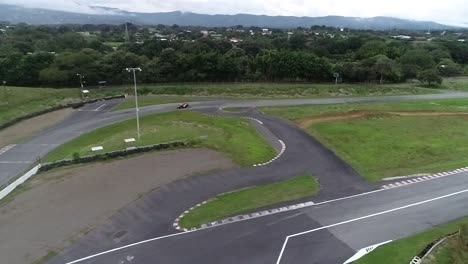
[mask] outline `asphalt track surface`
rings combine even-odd
[[[177,233],[172,226],[174,219],[186,209],[220,193],[253,185],[272,182],[309,173],[318,177],[322,188],[320,194],[311,200],[318,202],[379,189],[379,185],[367,183],[350,167],[310,136],[288,122],[265,116],[253,111],[247,111],[241,115],[260,119],[263,124],[264,133],[274,146],[279,138],[284,141],[287,147],[285,153],[276,161],[266,166],[246,168],[195,177],[171,183],[124,208],[105,224],[92,231],[51,261],[49,263],[69,263],[84,257],[148,239],[169,236],[123,248],[73,263],[342,263],[362,247],[405,236],[465,215],[468,208],[468,179],[462,174],[369,194],[259,218],[187,233]],[[113,112],[108,111],[119,101],[107,101],[88,105],[63,122],[37,135],[24,144],[19,144],[0,156],[0,185],[9,182],[30,166],[33,161],[57,146],[84,133],[105,125],[133,117],[134,113],[131,109]],[[326,104],[336,103],[392,101],[468,97],[467,93],[445,93],[443,94],[404,96],[318,99],[202,102],[191,104],[193,109],[212,113],[221,107],[249,107],[273,105]],[[174,110],[175,104],[142,107],[140,114],[147,114]],[[291,238],[285,243],[285,237],[308,230],[315,231]]]

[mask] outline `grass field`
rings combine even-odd
[[[442,83],[442,88],[454,90],[467,91],[468,91],[468,77],[466,76],[462,76],[464,77],[457,77],[445,78],[443,84]]]
[[[385,103],[357,103],[341,104],[319,105],[309,105],[281,107],[262,107],[261,111],[267,114],[277,116],[285,119],[294,120],[309,117],[315,117],[327,115],[349,113],[355,111],[371,111],[375,110],[388,111],[437,111],[464,112],[468,112],[468,98],[459,98],[455,99],[422,100],[414,101],[393,102]]]
[[[146,95],[150,94],[157,95],[211,96],[226,97],[259,98],[285,98],[308,97],[357,96],[388,95],[405,94],[414,94],[437,93],[437,90],[422,88],[418,87],[413,84],[394,84],[383,85],[361,84],[342,84],[338,85],[330,84],[289,84],[267,83],[240,83],[236,84],[173,84],[139,85],[139,94]]]
[[[148,115],[141,117],[140,122],[142,135],[140,140],[137,145],[148,145],[183,139],[192,139],[205,136],[208,138],[202,141],[200,145],[227,153],[236,163],[243,165],[249,165],[266,161],[275,156],[275,152],[266,140],[258,134],[256,130],[250,125],[248,121],[242,119],[223,117],[213,117],[190,111],[177,111],[168,113]],[[111,151],[125,148],[126,146],[123,140],[129,138],[136,137],[136,128],[135,120],[132,119],[107,126],[83,135],[63,145],[51,152],[46,156],[45,160],[50,161],[67,158],[71,158],[74,152],[78,152],[81,156],[91,154],[90,147],[102,145],[105,151]]]
[[[14,119],[36,112],[38,112],[58,105],[81,101],[79,88],[72,89],[70,88],[64,89],[42,88],[13,87],[9,87],[5,90],[0,87],[0,124],[3,124]],[[121,94],[122,90],[121,89],[108,88],[99,90],[96,89],[91,91],[89,99],[107,96]]]
[[[395,241],[389,244],[380,247],[370,253],[358,261],[354,262],[356,264],[373,264],[377,263],[396,264],[409,263],[413,257],[420,253],[426,245],[438,239],[454,232],[458,231],[460,224],[468,224],[468,218],[464,218],[445,225],[439,226],[425,232],[420,233],[410,237]],[[440,261],[434,262],[432,264],[452,264],[452,262],[442,262],[446,260],[441,258]]]
[[[341,157],[350,164],[369,180],[376,181],[386,177],[435,172],[467,166],[468,162],[465,158],[468,153],[468,148],[464,144],[468,139],[468,115],[438,115],[428,116],[427,113],[455,113],[468,112],[468,98],[455,99],[399,102],[395,103],[366,103],[307,106],[277,107],[269,107],[261,109],[266,113],[295,121],[332,149]],[[400,116],[395,112],[404,112],[415,116]],[[365,113],[361,116],[352,117],[357,113]],[[334,121],[333,118],[342,118]]]
[[[77,101],[79,100],[79,89],[61,89],[39,88],[9,87],[7,91],[0,87],[0,125],[14,119],[31,113],[36,112],[62,104]]]
[[[464,158],[468,155],[468,147],[465,143],[468,139],[468,116],[380,116],[360,118],[347,121],[317,123],[308,128],[310,132],[332,149],[370,181],[377,181],[386,177],[408,175],[418,173],[430,173],[468,166],[468,159]]]
[[[207,203],[191,211],[180,220],[179,225],[186,228],[199,226],[202,224],[221,219],[250,210],[282,202],[294,200],[312,195],[318,192],[319,185],[316,179],[310,176],[303,176],[288,180],[271,184],[263,185],[227,193],[219,195],[215,198]]]

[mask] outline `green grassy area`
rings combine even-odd
[[[76,88],[59,89],[47,88],[10,87],[7,86],[5,90],[0,85],[0,124],[6,123],[14,119],[36,112],[60,105],[80,101],[80,89]],[[101,89],[92,89],[90,93],[89,99],[120,94],[122,94],[122,89],[108,88]]]
[[[139,107],[142,107],[152,105],[172,103],[181,103],[188,102],[201,101],[216,100],[216,97],[209,97],[187,96],[174,96],[162,95],[158,96],[154,95],[150,95],[146,96],[139,96],[138,99]],[[135,107],[134,97],[128,97],[121,103],[116,106],[113,110],[119,110],[131,108]]]
[[[5,90],[0,87],[0,124],[2,124],[19,117],[27,115],[31,113],[40,111],[62,104],[73,102],[79,100],[80,93],[79,89],[61,89],[39,88],[9,87]]]
[[[453,264],[452,257],[452,250],[451,243],[453,243],[454,239],[455,238],[449,238],[443,242],[436,248],[434,250],[425,260],[425,264]]]
[[[159,85],[143,85],[139,86],[139,93],[144,94],[186,95],[195,96],[210,96],[254,98],[285,98],[308,97],[357,96],[386,95],[437,93],[437,91],[418,87],[413,84],[385,85],[347,84],[333,85],[335,84],[289,84],[267,83],[240,83],[238,84],[181,84],[167,85],[163,84]]]
[[[207,136],[206,140],[201,141],[200,145],[227,153],[234,161],[242,165],[249,165],[266,161],[275,156],[275,151],[269,144],[249,123],[243,119],[224,117],[213,117],[190,111],[175,111],[166,113],[149,115],[140,118],[141,138],[136,145],[148,145],[184,139],[191,139]],[[103,146],[105,152],[127,148],[123,140],[127,138],[136,138],[136,121],[132,119],[107,126],[83,135],[59,147],[48,154],[44,160],[53,161],[71,157],[76,152],[82,156],[92,154],[90,150],[91,146]]]
[[[436,172],[468,166],[468,160],[464,157],[468,156],[468,146],[464,143],[468,142],[468,116],[384,116],[378,115],[374,117],[368,117],[345,121],[317,123],[308,128],[310,132],[332,149],[370,181],[377,181],[386,177],[408,175],[418,173],[425,173]]]
[[[468,112],[468,98],[458,98],[454,99],[445,99],[425,100],[409,101],[380,103],[358,103],[340,104],[318,105],[305,105],[281,107],[263,107],[259,110],[269,115],[272,115],[291,120],[299,119],[307,117],[315,117],[325,115],[339,114],[352,112],[355,111],[378,110],[385,111],[443,111],[464,112]]]
[[[373,264],[377,263],[396,264],[409,263],[413,257],[420,253],[426,245],[438,239],[454,232],[458,231],[460,224],[468,224],[468,218],[463,218],[445,225],[438,226],[432,229],[391,243],[380,247],[370,253],[354,263],[357,264]],[[452,262],[442,262],[446,260],[440,259],[440,261],[434,262],[438,264],[452,264]]]
[[[467,91],[468,91],[468,76],[465,76],[461,77],[457,77],[445,78],[443,84],[442,83],[442,88],[454,90]]]
[[[302,176],[280,182],[253,187],[240,190],[219,195],[215,198],[207,203],[191,211],[180,220],[179,225],[186,228],[199,226],[202,224],[232,216],[250,210],[282,202],[294,200],[312,195],[317,193],[319,189],[319,185],[316,179],[310,176]]]
[[[279,107],[267,107],[260,109],[265,113],[292,120],[302,120],[319,117],[344,114],[359,111],[365,111],[369,113],[364,117],[338,121],[315,123],[305,128],[371,181],[376,181],[386,177],[435,172],[467,166],[468,162],[464,157],[468,154],[468,149],[464,143],[468,138],[468,130],[467,116],[398,116],[386,113],[386,111],[397,111],[416,112],[420,111],[457,112],[468,112],[468,98],[414,101],[386,103],[365,103]]]

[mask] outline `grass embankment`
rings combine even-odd
[[[3,124],[14,119],[36,112],[37,112],[62,104],[74,102],[79,100],[79,89],[61,89],[39,88],[9,87],[7,87],[7,92],[0,87],[0,124]]]
[[[21,117],[53,107],[64,104],[80,101],[80,89],[76,88],[74,89],[70,88],[64,89],[42,88],[12,87],[7,86],[5,90],[0,86],[0,125],[17,118]],[[101,89],[95,89],[91,90],[89,98],[90,99],[113,95],[122,94],[122,89],[106,88]]]
[[[177,84],[169,85],[165,84],[155,85],[141,85],[138,89],[142,106],[163,103],[205,100],[213,100],[213,98],[272,99],[301,98],[327,97],[344,96],[364,96],[419,94],[436,93],[439,91],[417,87],[413,84],[385,85],[351,84],[341,84],[337,86],[333,84],[289,84],[267,83],[241,83],[239,84]],[[134,103],[129,99],[116,108],[122,109],[134,107]],[[130,90],[126,89],[126,91],[132,94]],[[164,96],[169,98],[162,98],[159,96]]]
[[[468,77],[466,76],[462,76],[464,77],[455,77],[445,78],[443,84],[442,83],[442,88],[447,89],[464,91],[468,91]]]
[[[380,247],[370,253],[354,263],[357,264],[373,264],[377,263],[396,264],[408,263],[423,250],[426,245],[438,239],[454,232],[458,231],[461,224],[468,224],[468,218],[464,218],[445,225],[442,225],[432,229],[391,243]],[[452,263],[446,251],[444,257],[441,255],[437,262],[429,262],[429,263],[446,264]],[[448,261],[450,262],[443,262]]]
[[[263,108],[266,113],[294,120],[326,145],[332,149],[342,158],[350,164],[369,180],[376,181],[386,177],[435,172],[467,166],[468,162],[465,158],[468,154],[468,148],[465,143],[468,139],[468,115],[435,115],[451,113],[468,112],[468,99],[451,99],[449,100],[417,101],[411,102],[337,105]],[[433,114],[428,116],[428,110]]]
[[[148,145],[184,139],[193,139],[199,137],[206,136],[207,140],[202,140],[200,145],[227,153],[237,164],[248,165],[266,161],[275,156],[275,151],[264,138],[260,136],[254,128],[250,126],[249,122],[242,119],[223,117],[213,117],[190,111],[176,111],[167,113],[143,116],[140,120],[141,132],[141,138],[136,146]],[[47,155],[45,160],[52,161],[67,158],[72,158],[73,153],[78,153],[82,156],[92,154],[90,148],[94,146],[103,146],[105,152],[122,149],[128,147],[123,139],[136,137],[135,119],[132,119],[107,126],[83,135],[59,147]]]
[[[187,228],[200,226],[202,224],[218,220],[244,212],[258,208],[283,202],[290,201],[305,197],[310,196],[318,192],[319,188],[319,184],[315,178],[311,176],[303,176],[301,177],[293,178],[285,181],[253,187],[223,194],[219,195],[205,204],[192,210],[180,220],[179,225]]]

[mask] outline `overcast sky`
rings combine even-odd
[[[340,0],[0,0],[0,2],[12,4],[19,4],[31,7],[38,7],[70,11],[91,12],[86,6],[91,5],[104,6],[118,8],[123,10],[141,12],[154,12],[183,11],[210,14],[234,14],[241,13],[275,15],[308,16],[316,16],[337,15],[363,17],[386,16],[420,20],[429,20],[443,23],[459,25],[468,25],[468,0]]]

